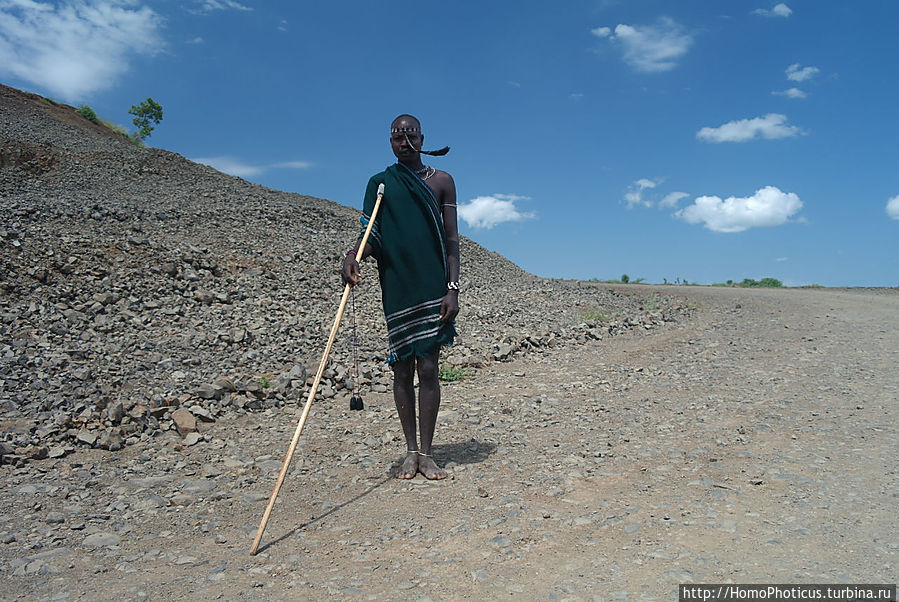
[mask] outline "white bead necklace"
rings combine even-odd
[[[416,170],[416,173],[425,181],[431,177],[435,174],[437,170],[429,166],[425,166],[420,170]]]

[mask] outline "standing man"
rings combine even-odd
[[[432,152],[422,151],[423,137],[420,122],[414,116],[403,114],[392,121],[390,141],[397,163],[369,179],[365,196],[362,220],[367,225],[373,210],[379,184],[385,184],[385,193],[368,242],[359,259],[352,250],[346,254],[342,272],[343,281],[355,286],[361,279],[358,261],[372,255],[377,260],[390,348],[389,361],[394,369],[394,398],[406,441],[406,456],[396,476],[403,479],[413,479],[419,471],[428,479],[444,479],[448,474],[432,459],[431,448],[440,402],[438,360],[440,346],[451,344],[455,335],[454,319],[458,313],[460,260],[455,185],[450,174],[423,164],[421,154],[445,154],[449,149]],[[416,431],[416,411],[413,378],[414,370],[419,376],[418,437]]]

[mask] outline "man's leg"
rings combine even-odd
[[[440,402],[440,392],[438,368],[439,351],[430,356],[417,359],[417,370],[419,382],[419,427],[421,439],[420,454],[418,460],[418,469],[427,479],[444,479],[448,474],[435,463],[431,455],[431,448]]]
[[[418,472],[418,447],[416,433],[416,420],[415,397],[413,385],[413,367],[414,357],[409,359],[395,362],[393,366],[394,374],[394,394],[395,404],[398,412],[406,442],[407,453],[403,463],[399,469],[396,476],[402,479],[413,479]]]

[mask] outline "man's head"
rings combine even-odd
[[[413,116],[406,114],[399,116],[392,122],[390,140],[392,149],[396,157],[401,161],[407,161],[414,160],[421,150],[424,139],[421,129],[421,125],[418,119]]]

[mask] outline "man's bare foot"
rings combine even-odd
[[[431,456],[419,453],[418,462],[418,471],[422,473],[428,480],[436,480],[445,479],[447,475],[446,471],[437,465],[434,461]]]
[[[413,479],[418,472],[419,466],[418,452],[409,450],[407,453],[404,461],[396,473],[396,477],[400,479]]]

